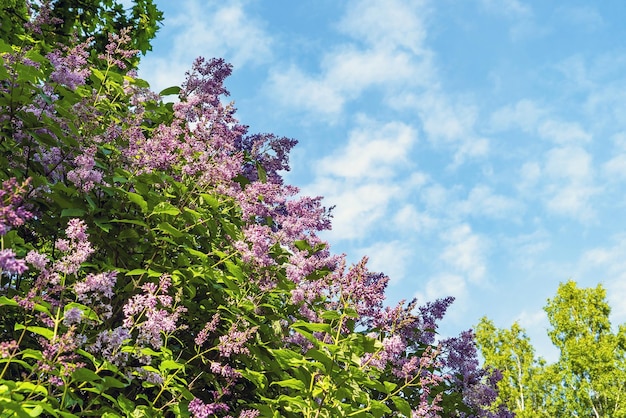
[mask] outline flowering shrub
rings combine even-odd
[[[39,3],[19,44],[0,38],[0,242],[0,416],[118,416],[269,417],[496,416],[486,410],[496,395],[488,373],[478,367],[472,333],[436,343],[435,330],[452,299],[443,299],[418,307],[415,302],[392,307],[383,305],[388,277],[367,270],[366,260],[348,268],[343,256],[334,255],[316,233],[330,228],[330,215],[319,198],[299,197],[297,188],[284,184],[280,172],[289,169],[288,154],[296,141],[271,135],[252,135],[234,118],[235,107],[222,101],[228,93],[223,84],[232,68],[222,60],[196,60],[183,85],[156,94],[125,65],[137,58],[127,31],[111,32],[101,54],[88,54],[93,38],[70,40],[65,44],[49,44],[40,34],[49,28],[53,14]],[[177,103],[164,103],[166,95],[178,95]]]

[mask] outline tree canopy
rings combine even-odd
[[[477,327],[477,342],[487,365],[499,370],[504,378],[499,383],[499,396],[496,405],[504,405],[520,417],[608,417],[626,417],[626,328],[623,324],[614,333],[609,318],[611,310],[606,300],[606,291],[600,284],[595,288],[580,289],[572,280],[560,285],[554,298],[550,299],[545,308],[551,327],[547,333],[561,354],[554,364],[548,364],[542,359],[536,358],[534,350],[523,329],[516,323],[509,329],[497,329],[491,320],[483,318]]]

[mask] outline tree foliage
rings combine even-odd
[[[490,320],[483,318],[477,328],[477,342],[485,360],[485,364],[500,370],[504,378],[499,383],[499,398],[496,404],[504,404],[519,416],[572,417],[626,417],[626,329],[623,325],[614,333],[609,320],[610,308],[606,300],[606,293],[603,287],[580,289],[572,280],[560,285],[554,298],[550,299],[545,308],[551,327],[547,333],[560,353],[558,361],[549,365],[542,359],[537,359],[529,339],[517,323],[509,329],[497,329]]]
[[[478,365],[472,332],[435,342],[437,324],[452,300],[442,299],[419,306],[414,302],[391,307],[383,305],[387,276],[367,270],[366,260],[348,267],[343,256],[334,255],[317,234],[330,227],[330,215],[317,198],[299,196],[297,188],[283,183],[281,172],[289,169],[288,154],[295,141],[270,134],[251,134],[235,118],[233,105],[224,102],[230,65],[219,59],[196,59],[183,84],[156,94],[128,68],[155,32],[142,27],[154,28],[161,14],[153,11],[139,19],[117,20],[116,2],[56,1],[29,9],[19,0],[4,5],[0,49],[0,416],[118,416],[271,417],[496,416],[485,409],[495,398],[494,383]],[[24,19],[26,23],[18,33],[6,29]],[[135,1],[136,7],[152,7],[150,1]]]

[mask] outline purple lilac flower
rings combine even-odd
[[[10,178],[2,183],[0,190],[0,236],[5,234],[13,227],[19,227],[27,220],[33,217],[32,213],[25,209],[24,204],[23,197],[26,193],[26,188],[29,182],[27,179],[23,184],[18,184],[16,178]]]
[[[57,250],[67,253],[61,259],[55,262],[53,270],[66,274],[73,274],[78,271],[82,263],[86,261],[91,254],[95,251],[88,240],[88,234],[86,234],[86,226],[82,220],[75,218],[69,221],[65,232],[69,240],[63,239],[59,239],[54,243]]]
[[[219,322],[220,318],[219,313],[215,313],[212,318],[211,321],[207,322],[203,329],[199,332],[194,341],[196,345],[201,346],[203,345],[207,338],[209,333],[215,331]]]
[[[180,314],[186,311],[186,308],[180,306],[173,308],[173,298],[166,293],[171,285],[171,278],[167,275],[162,275],[158,286],[153,283],[146,283],[141,287],[143,293],[135,295],[124,305],[123,310],[125,317],[123,322],[124,326],[130,329],[134,327],[138,328],[139,332],[137,341],[141,344],[147,343],[151,345],[156,349],[162,347],[162,340],[161,333],[171,333],[180,327],[177,324]]]
[[[72,308],[65,312],[63,323],[67,326],[70,326],[74,324],[78,324],[80,323],[83,316],[83,311],[77,308]]]
[[[41,271],[45,270],[48,262],[49,261],[47,255],[39,253],[35,250],[31,250],[25,257],[25,261],[33,266],[37,270]]]
[[[17,259],[15,252],[11,249],[0,250],[0,273],[13,274],[21,274],[28,270],[25,260],[21,259]]]
[[[244,344],[256,333],[258,327],[254,327],[248,328],[244,331],[239,331],[234,323],[228,333],[219,337],[218,349],[221,356],[227,358],[234,354],[250,354],[249,350]]]
[[[64,85],[70,89],[75,90],[77,86],[84,84],[86,79],[90,74],[90,72],[87,61],[89,54],[88,50],[91,39],[87,40],[71,48],[65,46],[61,49],[56,49],[48,54],[47,57],[54,68],[49,77],[51,81]]]
[[[222,403],[211,403],[205,404],[201,399],[195,398],[189,403],[188,409],[192,413],[194,418],[206,418],[210,416],[219,412],[226,412],[230,409],[226,404]]]
[[[12,355],[12,353],[16,351],[19,347],[19,346],[15,340],[9,340],[11,341],[6,341],[0,342],[0,358],[7,358]]]
[[[117,271],[112,271],[95,274],[89,273],[84,280],[75,284],[74,286],[74,290],[79,301],[90,303],[95,301],[99,301],[103,298],[111,298],[114,294],[113,290],[117,279]]]
[[[87,347],[87,351],[94,353],[99,353],[105,359],[111,363],[119,367],[126,365],[129,358],[129,353],[120,351],[123,345],[124,345],[125,341],[131,338],[129,330],[123,327],[117,327],[117,328],[100,332],[96,338],[96,341],[91,345]]]
[[[239,415],[239,418],[256,418],[260,415],[260,411],[252,409],[248,409],[246,410],[242,410]]]
[[[67,178],[84,192],[88,192],[92,190],[96,184],[101,183],[103,174],[100,170],[95,169],[95,158],[96,148],[94,145],[83,150],[82,154],[75,157],[74,160],[76,167],[67,173]]]

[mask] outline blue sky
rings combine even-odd
[[[227,85],[241,121],[253,132],[269,132],[298,139],[287,180],[308,195],[324,195],[327,206],[336,205],[333,231],[325,235],[335,252],[345,252],[353,262],[368,254],[371,268],[390,275],[389,303],[418,296],[423,302],[448,295],[458,298],[443,323],[442,332],[449,335],[474,326],[484,314],[504,328],[516,320],[527,329],[539,353],[553,360],[555,354],[545,334],[548,324],[542,308],[563,280],[574,279],[582,286],[605,285],[613,311],[613,324],[626,322],[626,155],[626,2],[619,0],[588,1],[454,0],[274,0],[268,1],[156,0],[166,17],[152,51],[144,60],[139,73],[157,90],[180,83],[195,56],[222,57],[235,66]]]

